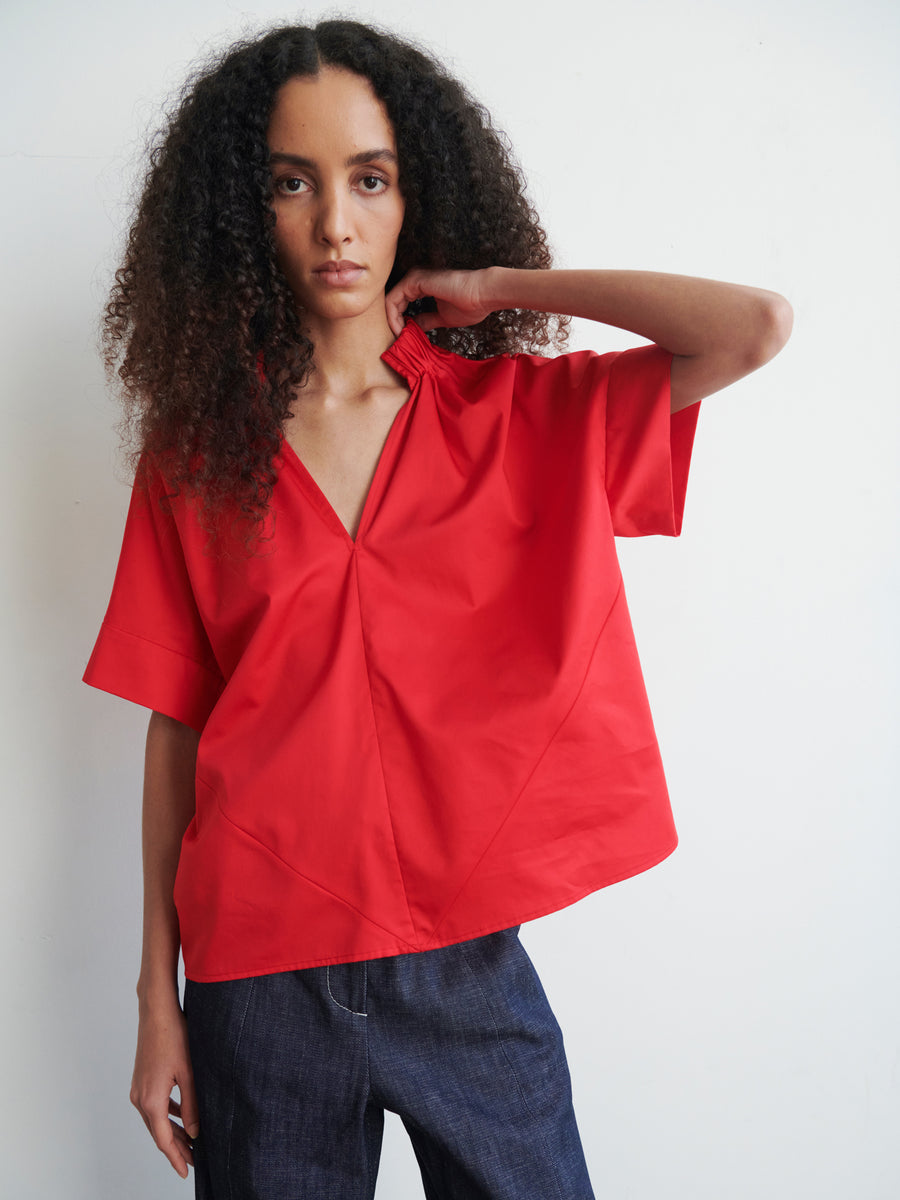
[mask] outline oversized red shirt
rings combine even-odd
[[[615,552],[614,535],[678,534],[698,405],[669,416],[669,355],[655,345],[603,356],[581,351],[551,359],[521,354],[474,362],[435,348],[412,322],[383,356],[412,389],[388,436],[353,540],[288,443],[282,445],[272,503],[271,540],[253,557],[216,554],[188,496],[158,505],[165,483],[153,467],[149,496],[135,488],[109,608],[85,675],[86,682],[165,713],[201,731],[196,778],[196,813],[184,837],[175,889],[187,977],[201,982],[431,949],[521,923],[654,865],[675,849],[676,835]]]

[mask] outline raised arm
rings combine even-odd
[[[401,331],[407,303],[428,295],[436,298],[438,311],[416,317],[423,328],[477,324],[493,310],[523,308],[591,319],[631,331],[665,348],[674,355],[672,370],[672,411],[684,408],[721,389],[764,364],[780,350],[791,334],[792,308],[782,296],[767,290],[685,276],[639,271],[585,270],[524,270],[495,267],[480,271],[411,271],[386,297],[388,318],[396,335]]]
[[[182,837],[195,811],[194,773],[199,735],[193,729],[160,713],[151,714],[146,743],[143,814],[143,851],[144,903],[142,960],[138,985],[139,1025],[131,1101],[138,1109],[156,1143],[180,1175],[186,1178],[192,1158],[189,1139],[197,1134],[197,1108],[184,1019],[178,998],[177,971],[180,940],[173,890]],[[170,1098],[175,1085],[180,1091],[180,1104]],[[179,1116],[185,1128],[171,1119]]]

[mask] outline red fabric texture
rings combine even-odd
[[[603,356],[583,351],[550,359],[525,354],[475,362],[437,349],[413,322],[383,356],[412,389],[386,440],[354,541],[287,442],[281,448],[267,544],[253,557],[213,550],[188,496],[159,504],[166,483],[151,463],[149,495],[135,489],[109,608],[84,680],[202,730],[197,763],[197,811],[184,839],[175,890],[187,975],[200,982],[432,949],[507,927],[566,906],[589,892],[649,868],[673,851],[677,839],[615,552],[614,535],[679,534],[698,406],[669,414],[669,355],[655,345]]]

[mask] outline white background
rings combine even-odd
[[[523,934],[566,1032],[581,1127],[598,1197],[631,1200],[894,1200],[900,1192],[900,1093],[898,939],[898,406],[898,61],[900,9],[892,0],[637,0],[613,3],[382,0],[377,18],[424,41],[471,85],[515,144],[562,265],[654,268],[754,283],[784,292],[796,306],[795,336],[772,366],[703,404],[683,538],[623,544],[621,556],[683,845],[668,863],[527,928]],[[2,1058],[0,1190],[12,1200],[157,1200],[190,1194],[155,1150],[127,1099],[133,1046],[139,926],[139,795],[146,714],[78,682],[108,598],[128,495],[95,342],[97,318],[117,257],[143,134],[198,52],[295,11],[206,0],[6,2],[0,13],[0,218],[2,222],[2,690]],[[379,1193],[382,1200],[422,1195],[400,1125],[389,1124]],[[603,327],[579,327],[573,345],[612,349],[633,341]]]

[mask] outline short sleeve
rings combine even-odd
[[[615,534],[620,536],[665,535],[680,535],[691,452],[700,405],[696,404],[672,414],[670,410],[670,384],[671,354],[654,344],[621,352],[613,358],[606,390],[605,445],[605,472],[606,490]]]
[[[177,524],[166,497],[161,475],[144,459],[140,469],[146,471],[147,486],[134,485],[109,606],[83,678],[86,683],[165,714],[201,731],[224,685],[195,598]]]

